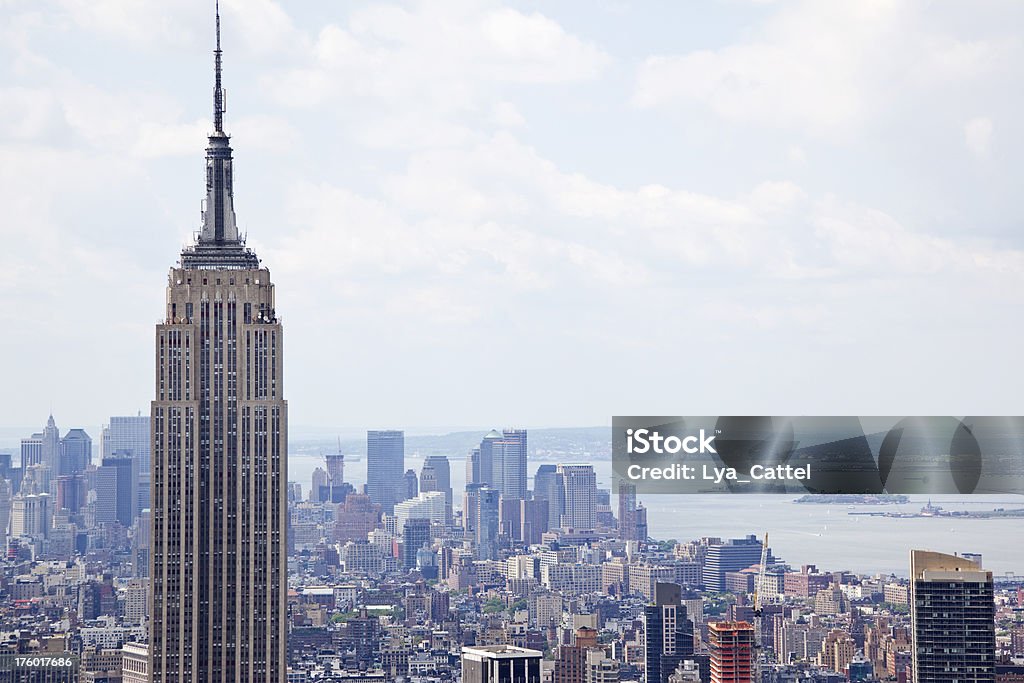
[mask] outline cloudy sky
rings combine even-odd
[[[223,0],[227,130],[234,136],[237,218],[275,279],[286,332],[286,389],[293,424],[336,428],[607,424],[612,414],[1021,414],[1024,253],[1021,205],[1024,4],[1016,1],[860,1],[556,2],[295,2]],[[168,270],[199,224],[205,136],[211,128],[213,1],[141,2],[134,0],[0,1],[0,363],[0,425],[39,427],[51,406],[61,426],[100,424],[108,415],[147,411],[153,392],[153,340]]]

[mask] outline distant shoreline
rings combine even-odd
[[[884,505],[905,504],[910,502],[910,498],[906,495],[900,494],[807,494],[791,501],[800,504],[831,504],[854,505]]]

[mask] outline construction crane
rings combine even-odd
[[[768,534],[766,530],[763,539],[760,562],[754,590],[754,607],[755,664],[754,669],[757,683],[761,682],[761,664],[764,659],[762,639],[762,622],[763,608],[762,604],[766,575],[768,548]]]

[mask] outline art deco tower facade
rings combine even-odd
[[[150,668],[153,682],[284,682],[286,678],[286,515],[287,405],[283,398],[282,326],[277,317],[270,273],[245,244],[236,225],[233,207],[232,149],[223,128],[224,97],[222,88],[219,14],[215,55],[214,130],[209,138],[206,161],[206,195],[201,232],[169,274],[164,321],[156,327],[156,398],[151,407],[152,453],[151,597]]]

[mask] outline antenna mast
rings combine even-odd
[[[214,52],[215,58],[215,78],[214,101],[214,127],[216,132],[223,132],[224,93],[223,93],[221,77],[222,65],[222,54],[220,36],[219,0],[216,0],[215,4],[216,24],[216,47]]]

